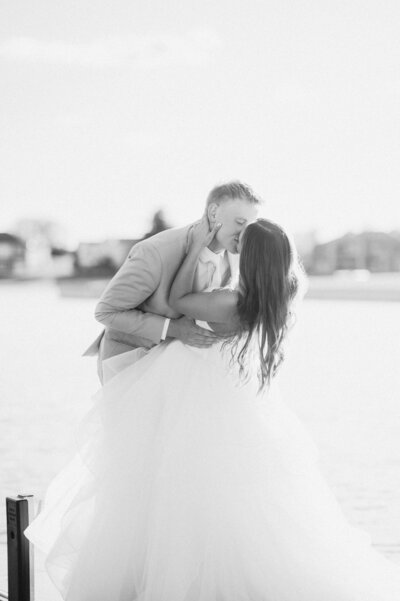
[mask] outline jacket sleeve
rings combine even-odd
[[[149,243],[143,244],[139,243],[133,247],[124,263],[108,284],[95,308],[95,318],[105,326],[117,330],[149,339],[156,344],[160,342],[162,332],[165,321],[165,317],[151,313],[144,312],[136,308],[154,293],[160,283],[162,266],[160,256],[156,248]]]

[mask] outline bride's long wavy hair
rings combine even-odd
[[[246,227],[243,235],[239,266],[240,277],[238,290],[239,294],[237,309],[239,326],[236,335],[230,339],[233,360],[238,362],[240,375],[246,379],[249,374],[249,366],[253,359],[257,364],[260,393],[271,381],[285,357],[282,344],[290,326],[294,323],[293,307],[295,298],[303,295],[307,280],[294,244],[283,229],[277,223],[264,219],[259,219]]]

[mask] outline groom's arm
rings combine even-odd
[[[142,311],[136,308],[153,294],[160,282],[162,266],[160,255],[156,249],[149,243],[143,244],[139,243],[133,247],[125,262],[111,280],[102,295],[95,309],[95,317],[102,324],[125,333],[149,339],[156,344],[160,342],[163,329],[166,319],[162,316]]]

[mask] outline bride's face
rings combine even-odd
[[[241,238],[244,230],[248,224],[256,220],[258,215],[258,206],[241,199],[227,200],[218,205],[211,205],[211,210],[210,221],[213,220],[222,224],[221,228],[218,231],[214,240],[214,247],[210,250],[218,251],[224,249],[236,254],[240,252]]]

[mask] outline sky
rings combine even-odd
[[[52,220],[64,224],[71,240],[92,240],[114,237],[136,238],[148,229],[152,213],[161,207],[172,225],[182,225],[200,217],[207,194],[215,184],[231,179],[242,179],[265,199],[264,215],[281,223],[293,232],[317,230],[320,240],[361,229],[400,229],[400,3],[396,0],[246,0],[184,0],[68,0],[1,0],[0,11],[0,231],[7,231],[16,220],[26,217]]]

